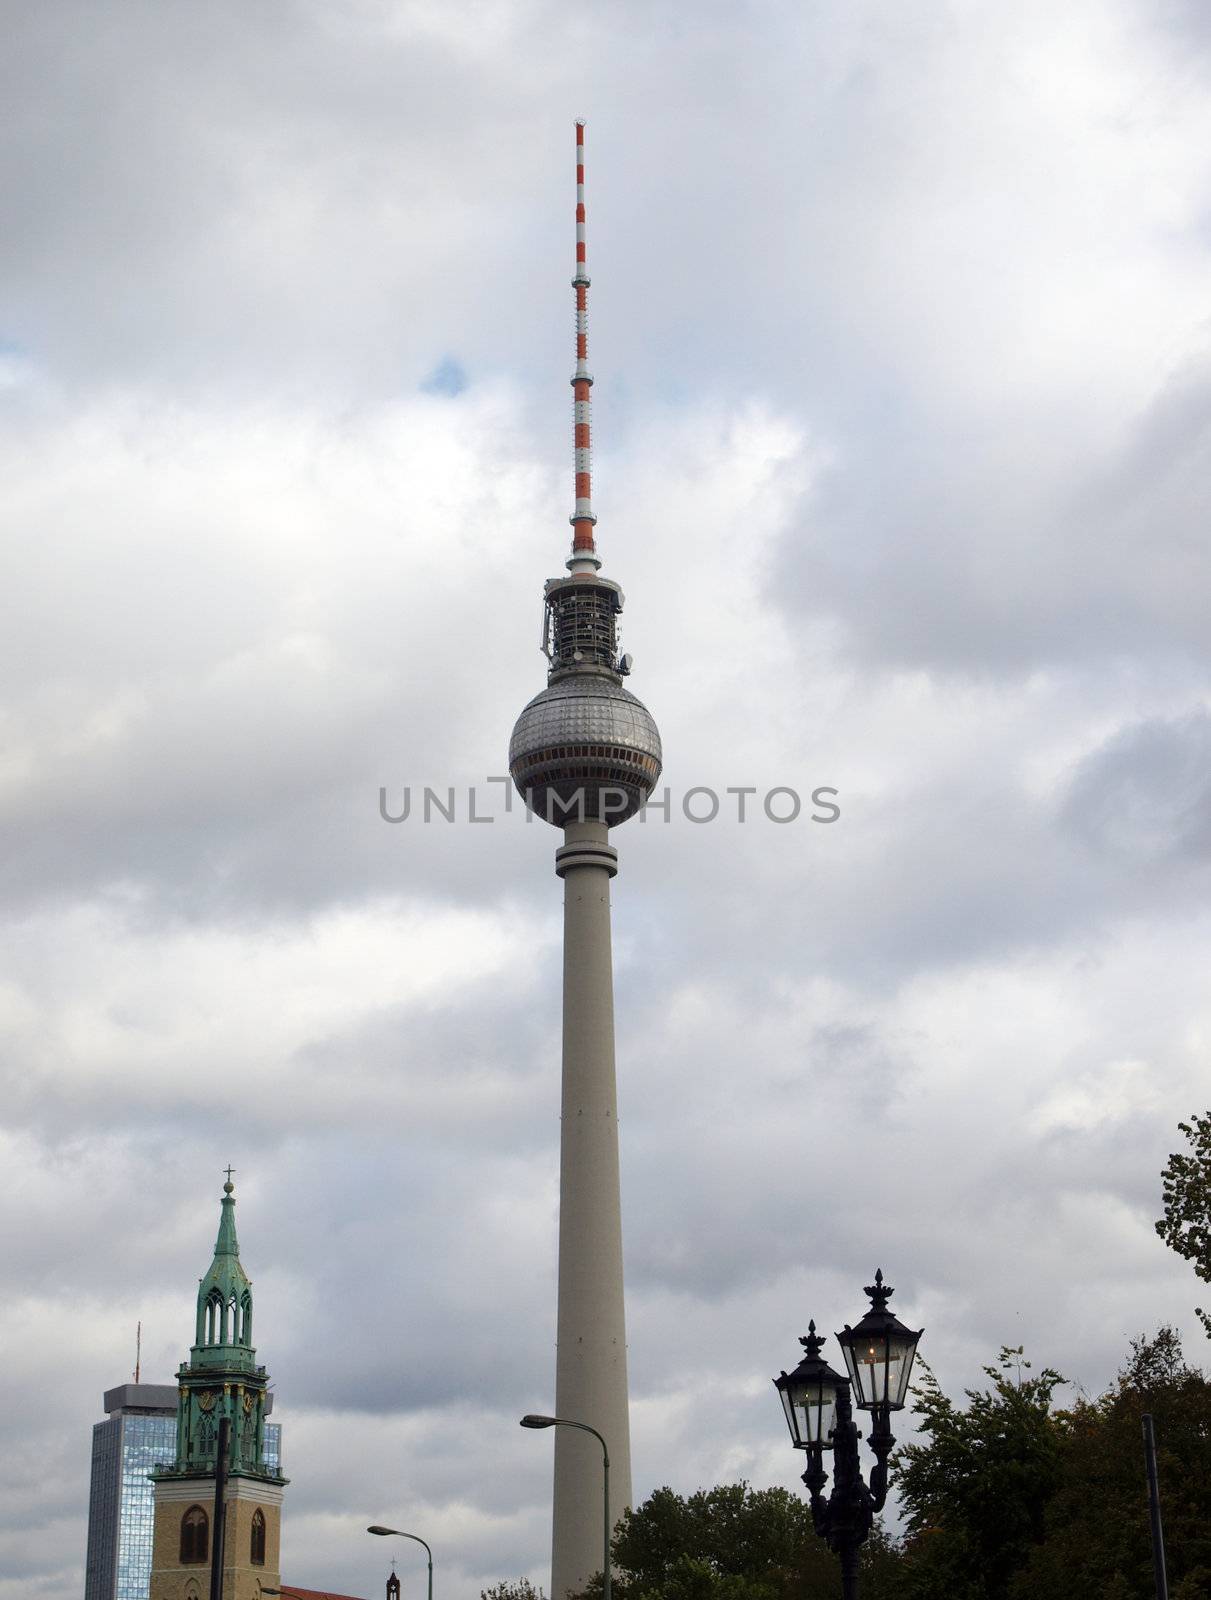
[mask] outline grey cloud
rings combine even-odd
[[[962,420],[917,414],[910,422],[881,429],[876,443],[857,436],[803,512],[810,531],[809,558],[784,564],[804,581],[778,585],[779,602],[844,618],[847,641],[860,660],[989,678],[1068,668],[1096,654],[1110,663],[1126,658],[1202,660],[1206,650],[1202,620],[1211,583],[1201,534],[1205,441],[1211,418],[1211,392],[1203,364],[1178,372],[1168,387],[1141,407],[1123,444],[1113,448],[1074,441],[1070,459],[1057,465],[1034,423],[1003,430],[987,417],[983,436],[966,440]]]
[[[37,1481],[0,1496],[0,1596],[67,1592],[81,1565],[88,1424],[130,1364],[137,1318],[158,1377],[185,1354],[223,1164],[236,1163],[242,1240],[287,1437],[289,1580],[376,1593],[386,1560],[364,1523],[423,1515],[452,1593],[525,1569],[545,1578],[549,1452],[515,1418],[551,1401],[559,1023],[555,834],[520,822],[391,827],[377,818],[378,786],[471,784],[500,769],[513,716],[539,684],[538,599],[568,536],[569,118],[589,116],[599,505],[608,573],[625,582],[637,687],[662,724],[671,783],[837,784],[844,813],[835,828],[629,823],[613,894],[637,1489],[739,1476],[798,1487],[767,1376],[794,1357],[808,1314],[838,1327],[882,1264],[952,1394],[1008,1338],[1096,1388],[1143,1322],[1188,1319],[1193,1287],[1150,1232],[1159,1169],[1204,1079],[1206,794],[1204,453],[1209,391],[1190,262],[1200,245],[1202,96],[1172,64],[1172,34],[1131,7],[1086,8],[1077,27],[1046,4],[944,17],[860,6],[655,8],[451,7],[130,4],[26,8],[0,67],[14,136],[2,161],[6,370],[3,827],[0,1017],[6,1117],[9,1421]],[[474,379],[460,395],[416,393],[452,353]],[[1146,140],[1132,133],[1145,83],[1167,102]]]
[[[1067,827],[1095,852],[1125,869],[1162,870],[1169,894],[1174,890],[1173,873],[1204,875],[1211,852],[1211,714],[1201,708],[1179,718],[1149,718],[1125,726],[1080,761],[1069,787],[1063,815]]]

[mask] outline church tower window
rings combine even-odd
[[[179,1558],[180,1564],[204,1564],[208,1558],[208,1544],[209,1520],[204,1508],[193,1504],[182,1517]]]
[[[250,1560],[253,1565],[265,1565],[266,1529],[266,1521],[262,1510],[258,1507],[254,1512],[251,1522],[250,1547]]]

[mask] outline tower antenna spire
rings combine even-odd
[[[576,238],[575,271],[572,283],[575,294],[576,316],[576,366],[572,381],[574,396],[574,456],[575,508],[570,518],[573,528],[572,553],[567,565],[571,573],[594,572],[600,567],[594,536],[595,517],[591,502],[591,412],[590,393],[593,380],[587,365],[587,293],[591,282],[587,270],[585,231],[584,122],[579,120],[575,123],[576,143]]]

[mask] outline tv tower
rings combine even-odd
[[[617,873],[617,854],[608,832],[638,812],[661,774],[660,734],[648,710],[622,685],[632,661],[618,654],[616,631],[624,597],[617,583],[599,576],[590,475],[590,375],[588,370],[583,123],[576,123],[576,366],[573,378],[575,489],[569,576],[545,581],[543,647],[549,663],[547,687],[523,709],[512,733],[509,760],[513,782],[535,813],[564,830],[554,867],[564,884],[564,960],[556,1407],[558,1417],[591,1425],[604,1437],[610,1453],[610,1518],[613,1526],[630,1503],[631,1487],[615,1066],[609,882]],[[602,1455],[597,1441],[579,1429],[555,1428],[551,1600],[582,1590],[602,1564]]]

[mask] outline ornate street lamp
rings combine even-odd
[[[845,1379],[818,1356],[824,1340],[816,1336],[814,1320],[809,1323],[809,1335],[800,1339],[806,1353],[792,1374],[782,1373],[774,1382],[780,1394],[795,1448],[808,1450],[813,1446],[831,1450],[836,1418],[836,1391],[838,1385],[845,1383]]]
[[[843,1600],[858,1600],[858,1550],[869,1534],[875,1514],[883,1508],[887,1492],[887,1463],[894,1440],[890,1427],[890,1412],[904,1407],[920,1332],[907,1329],[886,1307],[892,1292],[878,1270],[874,1285],[865,1287],[872,1306],[854,1329],[848,1325],[836,1337],[843,1350],[849,1377],[836,1373],[819,1355],[824,1341],[816,1335],[814,1320],[802,1341],[806,1354],[796,1369],[773,1380],[782,1400],[793,1444],[807,1453],[807,1468],[802,1478],[809,1491],[814,1529],[840,1558]],[[862,1478],[852,1403],[855,1396],[859,1407],[873,1413],[869,1442],[876,1459],[869,1485]],[[823,1463],[825,1449],[833,1452],[834,1485],[826,1500],[823,1491],[828,1479]]]

